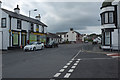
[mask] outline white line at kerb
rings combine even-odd
[[[65,73],[67,74],[63,77],[65,78],[69,78],[71,74],[72,73]]]
[[[60,76],[61,73],[57,73],[53,76],[56,77]]]
[[[78,56],[81,51],[81,50],[71,59],[73,60]]]

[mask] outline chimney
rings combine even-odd
[[[38,19],[37,20],[41,21],[41,17],[40,14],[34,18]]]
[[[73,28],[70,28],[70,31],[73,31]]]
[[[14,8],[14,12],[18,13],[19,15],[20,12],[19,5],[17,5],[17,8]]]
[[[0,0],[0,9],[1,7],[2,2]]]

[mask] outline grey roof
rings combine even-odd
[[[106,0],[102,3],[102,7],[111,6],[113,1],[115,0]]]
[[[69,32],[67,32],[58,32],[55,34],[65,34]]]
[[[49,33],[48,32],[47,37],[52,38],[61,38],[59,36],[53,33]]]
[[[73,32],[77,32],[75,33],[80,34],[79,32],[75,31]]]
[[[40,21],[36,19],[35,19],[22,15],[15,12],[9,11],[5,9],[2,8],[2,10],[8,14],[12,17],[16,18],[27,21],[37,24],[47,27],[47,25],[46,25]]]

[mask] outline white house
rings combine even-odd
[[[116,50],[120,49],[119,47],[120,45],[120,2],[115,2],[115,0],[105,0],[102,5],[101,10],[101,14],[100,12],[101,18],[101,24],[102,28],[101,26],[102,34],[102,44],[101,48],[103,49],[107,49]]]
[[[47,38],[46,42],[49,43],[53,41],[57,43],[61,43],[62,38],[57,35],[58,34],[51,33],[47,33]]]
[[[78,32],[73,30],[73,28],[69,28],[71,29],[67,32],[63,32],[59,33],[61,32],[57,33],[56,34],[62,38],[62,42],[66,42],[66,41],[70,42],[81,43],[82,41],[82,35]]]
[[[17,8],[14,9],[14,12],[1,8],[2,1],[1,3],[0,1],[0,24],[1,22],[0,27],[0,44],[3,44],[1,45],[0,45],[0,49],[3,49],[1,50],[5,49],[5,50],[16,47],[24,46],[28,43],[26,42],[30,43],[29,42],[37,41],[46,42],[46,33],[45,35],[46,30],[45,29],[47,26],[43,23],[37,19],[35,19],[25,16],[21,14],[20,15],[20,10],[18,5],[17,4]]]
[[[56,34],[61,38],[62,38],[61,42],[60,43],[66,42],[67,41],[67,37],[66,39],[67,35],[66,37],[67,32],[57,32]]]

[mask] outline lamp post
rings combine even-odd
[[[35,10],[29,10],[29,18],[31,14],[31,11],[37,11],[37,9],[33,9]]]

